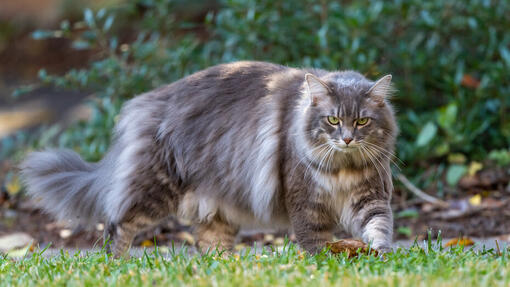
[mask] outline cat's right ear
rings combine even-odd
[[[310,98],[311,105],[315,106],[320,100],[322,98],[328,95],[329,91],[329,89],[328,85],[316,76],[310,73],[305,74],[306,89],[307,93]]]

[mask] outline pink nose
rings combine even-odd
[[[347,138],[343,138],[343,141],[348,145],[353,139],[349,137],[345,137]]]

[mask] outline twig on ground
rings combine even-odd
[[[398,173],[396,176],[402,183],[406,188],[418,197],[427,202],[438,205],[442,207],[447,207],[448,203],[440,199],[434,197],[424,192],[417,187],[405,177],[402,173]]]
[[[497,255],[499,256],[503,255],[502,254],[500,250],[499,244],[497,239],[495,240],[497,251]]]

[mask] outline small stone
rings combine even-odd
[[[19,233],[15,233],[7,235],[0,237],[0,252],[5,253],[12,250],[17,249],[31,245],[35,242],[34,238],[32,238],[29,234],[20,232]]]
[[[159,252],[163,254],[167,254],[170,253],[170,248],[169,248],[166,246],[159,246],[158,249]]]
[[[69,229],[62,229],[59,233],[60,237],[64,239],[65,239],[71,236],[72,235],[72,231]]]
[[[284,245],[285,241],[284,238],[280,237],[278,237],[274,240],[273,244],[279,246]]]

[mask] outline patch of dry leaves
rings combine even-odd
[[[340,240],[326,243],[326,245],[332,253],[336,254],[341,253],[346,253],[349,258],[355,257],[360,254],[369,254],[369,251],[373,255],[378,256],[377,250],[369,249],[369,246],[361,240],[353,239],[342,239]]]

